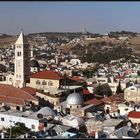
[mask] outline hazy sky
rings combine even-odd
[[[22,27],[25,34],[36,32],[73,32],[78,32],[82,31],[85,26],[88,31],[94,33],[107,33],[111,31],[119,31],[124,30],[129,31],[140,32],[140,2],[88,2],[83,2],[0,2],[0,33],[19,34]]]

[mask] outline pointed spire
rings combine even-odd
[[[16,45],[25,44],[29,44],[25,37],[23,33],[23,32],[22,28],[21,31],[20,35],[17,40],[15,44]]]

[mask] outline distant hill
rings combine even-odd
[[[44,42],[38,40],[37,37],[45,37],[46,39],[47,40],[51,42],[61,42],[60,45],[57,45],[57,48],[61,50],[62,50],[62,52],[68,53],[71,51],[72,51],[79,55],[83,54],[87,51],[95,53],[99,51],[103,52],[108,50],[114,47],[115,46],[120,46],[125,47],[132,48],[134,54],[140,55],[140,36],[136,33],[124,31],[120,31],[122,32],[110,32],[107,37],[107,35],[102,35],[98,34],[88,33],[83,34],[82,32],[75,32],[77,33],[69,32],[53,32],[35,33],[26,35],[28,41],[30,45],[31,46],[35,46],[42,45]],[[4,34],[0,34],[0,48],[7,47],[14,45],[18,37],[19,36],[13,36]],[[85,36],[89,36],[92,38],[96,38],[96,40],[84,40],[84,44],[82,47],[80,43],[68,43],[71,41],[77,38],[84,38]],[[128,36],[128,39],[126,40],[120,40],[119,38],[120,36],[124,37]]]

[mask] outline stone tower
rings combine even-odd
[[[17,40],[15,44],[15,71],[14,75],[15,79],[15,83],[14,86],[17,87],[21,88],[24,87],[27,81],[28,79],[29,81],[30,67],[30,51],[29,44],[24,35],[22,31],[21,33]]]

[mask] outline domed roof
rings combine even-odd
[[[71,94],[67,97],[66,102],[68,105],[82,105],[84,101],[83,102],[83,97],[78,93],[73,93]]]
[[[40,114],[44,116],[54,116],[55,114],[53,110],[51,108],[47,107],[45,107],[41,108],[37,113],[37,116]]]
[[[37,60],[36,59],[32,59],[30,62],[30,66],[33,67],[39,67],[39,64]]]
[[[85,121],[83,119],[73,115],[68,115],[64,118],[66,118],[68,122],[68,125],[74,128],[76,127],[85,125]]]

